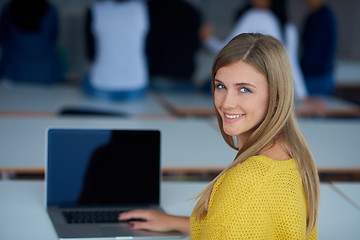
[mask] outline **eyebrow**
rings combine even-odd
[[[249,86],[256,89],[256,86],[253,85],[249,83],[244,82],[240,82],[235,84],[237,86]],[[214,82],[217,82],[221,84],[225,85],[223,82],[217,79],[214,79]]]

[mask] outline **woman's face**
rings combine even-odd
[[[267,79],[263,75],[250,65],[242,61],[237,61],[221,68],[216,73],[214,81],[215,88],[214,93],[214,100],[215,106],[223,121],[223,128],[226,134],[238,137],[238,145],[244,142],[258,124],[262,122],[267,112],[269,100],[269,88]]]

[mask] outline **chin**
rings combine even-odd
[[[230,129],[223,128],[224,132],[228,135],[230,136],[234,136],[233,137],[238,135],[238,133],[234,133],[236,132]]]

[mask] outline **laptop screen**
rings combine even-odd
[[[121,130],[99,129],[49,129],[47,134],[47,170],[46,174],[47,184],[47,206],[103,206],[132,205],[159,205],[160,177],[160,132],[156,130]]]

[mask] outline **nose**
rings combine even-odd
[[[234,92],[232,91],[227,91],[224,97],[223,101],[223,105],[224,109],[232,109],[236,107],[237,103],[237,99]]]

